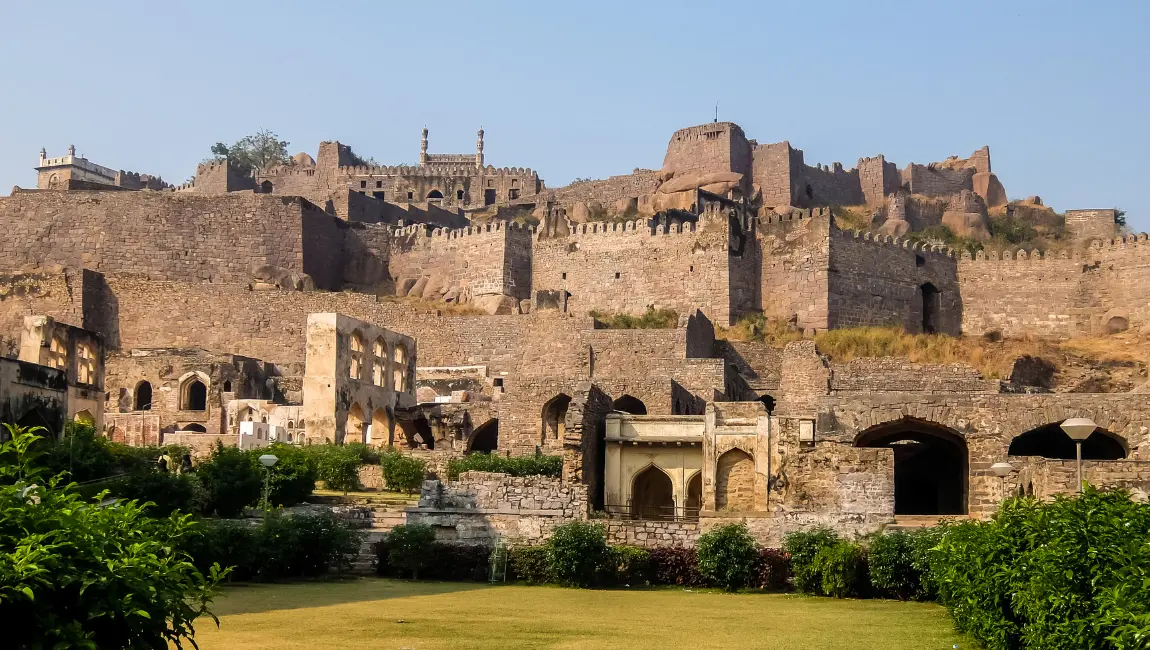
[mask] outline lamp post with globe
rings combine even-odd
[[[1009,463],[1003,462],[999,462],[993,464],[990,468],[991,472],[1000,479],[1000,488],[1002,500],[1005,500],[1006,495],[1005,488],[1005,477],[1013,471],[1013,467]]]
[[[1079,494],[1083,492],[1082,459],[1082,443],[1097,429],[1097,425],[1091,420],[1087,418],[1072,418],[1064,421],[1061,425],[1062,430],[1075,442],[1076,448],[1076,459],[1078,490]]]
[[[263,499],[265,512],[270,511],[270,475],[271,469],[278,461],[278,457],[272,454],[265,454],[258,457],[259,462],[264,466],[265,470],[264,490]]]

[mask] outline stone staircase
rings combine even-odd
[[[894,523],[887,525],[885,530],[890,531],[900,530],[909,531],[936,526],[943,521],[956,523],[970,519],[969,515],[897,515]]]
[[[360,528],[363,536],[358,555],[352,559],[351,573],[362,575],[374,575],[376,559],[374,545],[383,539],[387,532],[396,526],[406,523],[406,508],[417,504],[417,500],[399,498],[392,495],[379,495],[356,493],[347,495],[320,495],[313,497],[312,502],[330,508],[336,515]]]

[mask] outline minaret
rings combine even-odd
[[[428,130],[425,126],[422,130],[420,161],[420,166],[425,166],[428,161]]]
[[[477,133],[478,137],[477,142],[476,165],[477,168],[482,168],[484,164],[484,143],[483,139],[485,134],[481,126]]]
[[[76,151],[74,145],[70,145],[68,149],[68,156],[73,157],[75,157],[76,153]]]

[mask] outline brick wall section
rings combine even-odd
[[[22,273],[0,274],[0,356],[14,359],[18,356],[24,316],[47,315],[59,322],[83,327],[82,275],[74,270],[51,273]]]
[[[1008,336],[1027,334],[1050,337],[1105,334],[1112,318],[1123,318],[1133,328],[1150,322],[1150,247],[1144,233],[1083,250],[1005,253],[1001,258],[993,253],[959,261],[958,274],[963,303],[963,332],[975,335],[997,330]]]
[[[1117,230],[1115,222],[1117,215],[1116,209],[1096,209],[1092,210],[1066,210],[1065,215],[1065,222],[1066,228],[1075,239],[1084,240],[1098,239],[1108,241],[1115,237]]]
[[[871,206],[881,205],[889,194],[897,192],[901,185],[901,177],[895,163],[887,162],[882,154],[877,156],[859,159],[858,165],[860,189],[866,203]]]
[[[664,170],[675,170],[679,176],[687,172],[698,172],[703,173],[723,171],[730,171],[750,175],[752,170],[752,159],[751,148],[741,128],[736,124],[728,122],[719,122],[690,127],[676,131],[671,137],[662,166]]]
[[[874,325],[901,326],[909,332],[923,332],[924,295],[921,287],[929,282],[937,292],[936,332],[957,334],[961,331],[963,303],[957,279],[957,262],[949,253],[930,251],[913,244],[877,236],[872,240],[868,236],[858,237],[855,233],[835,229],[830,238],[829,309],[828,327],[835,328]]]
[[[976,172],[975,168],[952,169],[938,168],[912,163],[901,171],[902,185],[907,186],[911,193],[930,196],[948,196],[959,192],[963,189],[973,191],[973,176]]]
[[[798,327],[826,329],[829,317],[827,297],[829,289],[830,241],[828,233],[831,227],[829,212],[817,211],[798,211],[761,218],[758,226],[761,261],[761,298],[763,312],[770,317],[788,323],[793,317]]]
[[[531,296],[531,230],[516,225],[497,222],[458,230],[428,229],[422,226],[410,226],[394,232],[389,263],[391,276],[397,279],[397,290],[410,292],[421,288],[427,290],[429,286],[456,286],[467,290],[472,296],[499,294],[525,299]],[[428,278],[422,285],[415,284],[421,278]]]
[[[844,364],[832,364],[831,390],[837,393],[855,392],[865,394],[883,391],[904,391],[922,393],[958,393],[962,392],[979,393],[998,392],[998,381],[983,379],[980,373],[972,367],[960,364],[942,365],[911,363],[902,358],[885,357],[857,359]]]
[[[562,187],[549,190],[545,193],[548,200],[569,207],[578,202],[590,203],[596,201],[610,210],[619,199],[638,197],[656,192],[658,185],[658,172],[651,170],[635,170],[632,174],[613,176],[606,179],[581,181]]]

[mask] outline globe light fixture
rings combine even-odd
[[[258,460],[264,466],[269,468],[274,466],[278,461],[278,457],[272,454],[266,454],[259,456]]]
[[[990,468],[991,472],[1000,479],[1000,487],[1003,500],[1006,496],[1005,485],[1005,477],[1013,471],[1013,467],[1009,463],[1003,462],[999,462],[993,464]]]
[[[1097,428],[1096,423],[1087,418],[1071,418],[1064,421],[1061,425],[1062,430],[1075,442],[1076,448],[1076,460],[1078,489],[1079,493],[1083,493],[1082,460],[1082,444]]]
[[[270,511],[270,470],[278,461],[278,457],[272,454],[262,454],[258,459],[261,464],[265,467],[265,475],[263,499],[265,512]]]

